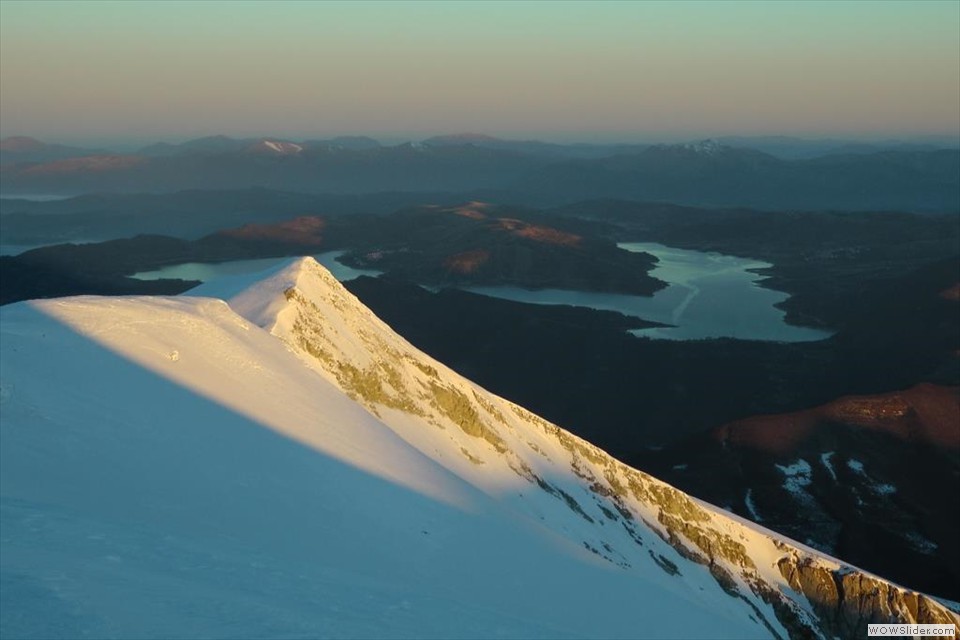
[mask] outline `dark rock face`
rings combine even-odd
[[[708,509],[677,489],[614,460],[588,443],[554,428],[560,444],[573,454],[572,467],[590,486],[596,497],[620,513],[622,525],[630,532],[640,520],[684,557],[707,567],[716,581],[730,596],[748,602],[775,638],[779,635],[768,615],[755,603],[757,598],[768,606],[792,639],[865,637],[868,624],[960,624],[960,615],[943,604],[923,594],[903,588],[780,539],[768,537],[761,529],[750,533],[729,528]],[[758,539],[770,543],[781,555],[775,566],[795,594],[771,581],[757,564],[762,562],[755,554]],[[650,522],[629,508],[630,503],[648,505],[656,510],[657,522]],[[798,600],[797,593],[810,604],[809,611]],[[610,508],[610,518],[620,519]]]

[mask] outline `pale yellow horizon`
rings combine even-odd
[[[271,135],[298,139],[350,134],[392,137],[471,131],[510,137],[593,140],[750,135],[893,137],[960,134],[960,2],[707,2],[569,3],[39,2],[0,1],[0,135],[28,135],[51,140],[182,138],[204,135]]]

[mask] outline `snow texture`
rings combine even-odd
[[[0,523],[2,527],[0,637],[565,637],[750,638],[788,635],[769,604],[749,585],[764,584],[801,618],[814,623],[808,602],[787,586],[776,564],[787,555],[836,569],[837,561],[695,499],[616,461],[592,445],[471,383],[397,336],[311,258],[304,258],[242,283],[235,279],[203,286],[190,297],[81,297],[14,304],[0,309]],[[810,466],[797,464],[788,476],[801,486]],[[725,550],[709,565],[701,556],[707,548]],[[720,570],[732,580],[724,587],[715,575]]]
[[[812,469],[810,464],[803,459],[799,459],[791,465],[783,465],[775,464],[776,468],[784,475],[783,487],[800,502],[805,503],[812,501],[812,498],[806,490],[806,487],[810,486],[812,482]]]
[[[829,451],[821,454],[820,459],[822,464],[831,476],[832,480],[836,482],[837,478],[836,471],[832,463],[832,457],[837,453],[833,451]]]
[[[745,501],[745,505],[749,513],[752,520],[756,522],[762,522],[762,519],[758,512],[752,497],[752,489],[747,489],[744,500]]]

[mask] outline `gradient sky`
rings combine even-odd
[[[25,135],[66,142],[179,139],[211,134],[284,136],[297,139],[347,134],[413,138],[462,131],[563,140],[658,140],[733,134],[787,134],[813,136],[888,137],[960,133],[960,1],[856,2],[359,2],[27,2],[0,0],[0,135]]]

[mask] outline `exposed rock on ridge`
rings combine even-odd
[[[636,565],[638,556],[652,558],[657,567],[669,573],[678,570],[674,562],[651,548],[651,532],[684,558],[703,564],[728,594],[746,602],[775,636],[785,629],[790,637],[852,637],[865,634],[867,623],[960,623],[960,617],[940,602],[849,566],[701,502],[648,475],[620,463],[601,450],[513,404],[484,391],[411,346],[378,319],[314,260],[305,258],[228,301],[239,312],[284,340],[312,367],[426,453],[436,449],[436,441],[453,438],[471,470],[442,460],[453,471],[470,477],[504,464],[514,473],[556,498],[594,527],[584,547],[625,571]],[[438,429],[434,434],[418,433],[405,416],[420,417]],[[627,535],[609,537],[607,523]]]

